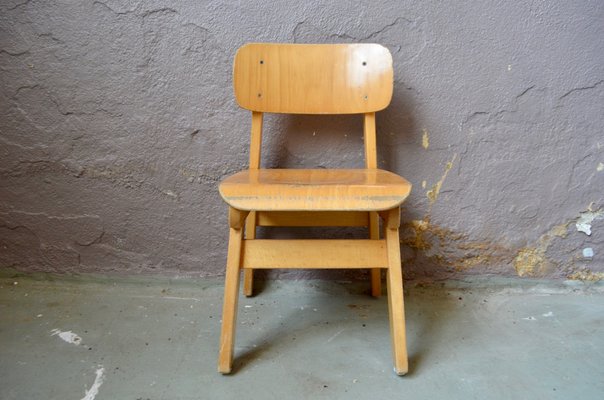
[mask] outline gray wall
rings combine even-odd
[[[483,2],[341,1],[212,1],[65,1],[4,0],[0,6],[1,125],[0,135],[0,266],[26,271],[126,273],[158,273],[183,276],[222,274],[226,251],[226,208],[216,190],[222,178],[246,166],[250,115],[235,104],[231,86],[231,62],[237,47],[248,41],[305,42],[378,42],[390,48],[395,62],[395,93],[391,106],[378,115],[379,166],[398,172],[414,183],[414,190],[404,208],[402,245],[407,278],[436,279],[474,274],[494,274],[598,280],[604,277],[604,214],[604,105],[604,4],[600,1],[487,1]],[[265,167],[362,167],[361,117],[268,116],[264,146]],[[318,232],[358,237],[362,232]],[[591,225],[591,236],[576,229],[579,221],[584,229]],[[591,258],[583,255],[585,248],[594,250]]]

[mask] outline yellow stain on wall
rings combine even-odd
[[[533,248],[528,247],[520,250],[514,260],[514,267],[518,276],[522,277],[529,276],[529,277],[537,275],[538,273],[547,270],[548,262],[545,256],[545,249],[539,247]]]
[[[567,237],[568,233],[568,228],[569,222],[561,224],[560,224],[553,227],[546,235],[552,235],[556,237],[564,238]]]
[[[518,276],[522,277],[526,276],[531,277],[541,275],[546,272],[552,265],[546,257],[546,252],[555,237],[559,237],[563,238],[567,236],[567,233],[569,222],[552,227],[548,232],[541,236],[536,246],[522,248],[517,254],[514,260],[514,267]]]
[[[585,268],[584,270],[576,271],[568,275],[567,278],[571,280],[589,281],[593,282],[600,281],[604,280],[604,272],[594,272]]]
[[[595,272],[585,268],[578,269],[572,268],[566,269],[566,263],[549,260],[547,256],[548,249],[556,243],[556,239],[568,237],[569,227],[575,220],[553,226],[534,243],[518,250],[505,244],[487,240],[481,241],[473,240],[466,235],[438,225],[432,224],[427,216],[420,220],[411,220],[401,225],[401,243],[416,251],[436,266],[447,268],[449,272],[458,271],[464,271],[480,268],[487,270],[493,266],[507,264],[511,261],[519,277],[536,277],[545,276],[557,268],[559,271],[563,266],[567,271],[567,279],[590,281],[604,281],[604,272]]]
[[[403,242],[408,245],[412,248],[420,250],[428,250],[431,246],[430,242],[426,240],[424,233],[429,229],[429,222],[426,220],[412,220],[409,224],[413,230],[415,234],[411,239],[410,237],[407,241]]]
[[[457,154],[456,152],[451,160],[452,161],[447,162],[444,173],[440,180],[434,185],[432,187],[426,194],[429,200],[431,205],[436,201],[440,192],[442,186],[447,176],[448,172],[452,169],[454,161],[456,160]]]
[[[429,146],[429,137],[428,132],[424,127],[423,131],[422,142],[422,147],[427,150]]]
[[[430,223],[430,219],[427,215],[423,220],[412,220],[402,225],[401,243],[422,253],[436,265],[459,271],[492,265],[500,265],[509,261],[512,256],[511,250],[500,244],[487,241],[472,241],[465,235],[447,228],[436,225]]]

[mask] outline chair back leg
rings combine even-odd
[[[257,215],[255,211],[251,211],[248,216],[246,220],[245,231],[245,239],[255,239],[256,235]],[[253,289],[254,269],[244,269],[244,275],[243,292],[246,297],[249,297],[253,295]]]
[[[382,268],[371,268],[371,295],[376,298],[381,296],[382,286],[381,282],[382,274]],[[379,226],[379,216],[377,212],[369,212],[369,233],[370,239],[378,240],[380,239]]]

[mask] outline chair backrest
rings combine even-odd
[[[240,106],[251,111],[277,113],[308,114],[350,114],[374,112],[386,108],[392,98],[393,80],[392,58],[390,52],[385,47],[375,44],[287,44],[253,43],[244,45],[237,51],[234,64],[234,86],[236,99]]]

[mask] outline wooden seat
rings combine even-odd
[[[230,373],[232,369],[240,274],[244,270],[244,295],[253,295],[253,269],[279,268],[371,268],[371,294],[377,297],[381,294],[381,270],[386,271],[390,326],[395,373],[402,375],[408,371],[399,234],[400,206],[411,190],[410,183],[396,174],[377,168],[375,113],[387,107],[392,97],[393,81],[392,57],[387,49],[376,44],[341,44],[319,45],[293,44],[249,44],[240,48],[235,57],[233,78],[236,98],[240,106],[252,112],[249,168],[225,179],[219,186],[219,192],[229,207],[229,237],[218,369],[221,373]],[[263,116],[264,112],[302,114],[363,114],[365,169],[262,169],[260,163]],[[268,240],[255,238],[257,226],[361,226],[369,228],[369,239]],[[383,232],[380,236],[380,217]]]
[[[240,210],[277,211],[371,211],[386,210],[400,205],[409,194],[411,187],[410,183],[400,176],[384,170],[376,169],[258,169],[242,171],[224,180],[219,187],[221,196],[230,206]]]

